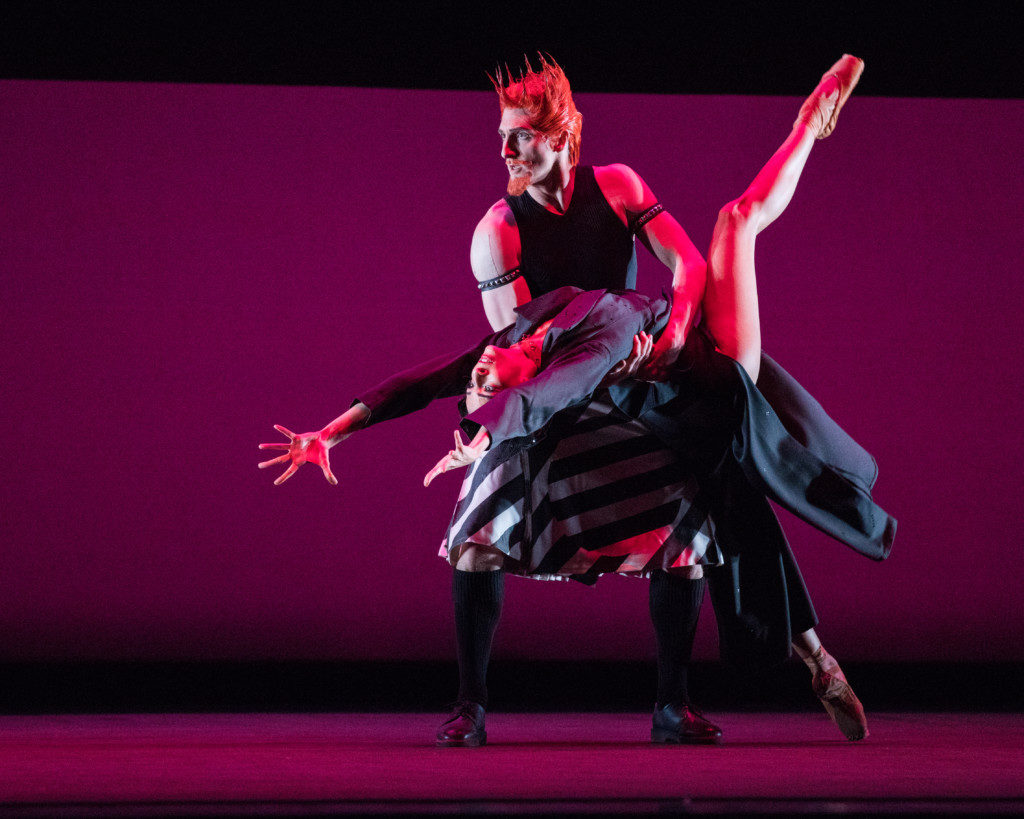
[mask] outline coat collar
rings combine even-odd
[[[516,308],[518,316],[511,342],[517,341],[548,319],[553,318],[553,322],[544,339],[543,350],[548,351],[561,334],[573,328],[586,318],[607,290],[584,291],[576,287],[566,286],[552,291]]]

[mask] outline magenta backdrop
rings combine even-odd
[[[257,468],[259,441],[274,440],[273,422],[299,430],[318,428],[344,409],[355,394],[394,370],[479,337],[487,329],[467,260],[473,225],[503,190],[495,101],[491,93],[5,81],[0,87],[3,426],[9,455],[3,481],[0,659],[147,658],[448,658],[453,654],[448,565],[435,556],[460,480],[450,475],[425,491],[421,477],[449,445],[455,407],[446,404],[359,435],[334,450],[336,489],[310,468],[279,489]],[[1022,338],[1022,102],[853,98],[834,137],[816,148],[790,210],[760,239],[758,260],[765,344],[880,461],[877,497],[901,522],[892,559],[875,565],[789,517],[784,518],[822,618],[821,635],[842,658],[884,660],[1024,659],[1020,536],[1022,415],[1015,365]],[[580,95],[585,163],[625,162],[639,171],[703,249],[720,205],[739,193],[787,132],[800,100],[775,97]],[[511,579],[496,655],[523,658],[640,658],[653,656],[644,582],[607,577],[594,588]],[[657,291],[669,277],[641,248],[641,289]],[[714,656],[713,617],[705,615],[697,655]]]

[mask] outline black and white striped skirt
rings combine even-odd
[[[538,579],[573,579],[592,584],[603,573],[649,576],[653,570],[722,562],[705,499],[692,476],[682,468],[678,457],[640,424],[619,411],[602,393],[602,397],[559,414],[548,426],[546,436],[532,447],[509,457],[498,447],[473,464],[464,480],[449,528],[439,554],[455,566],[463,550],[470,545],[486,546],[501,553],[505,571]]]

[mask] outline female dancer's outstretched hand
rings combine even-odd
[[[321,431],[297,434],[280,425],[275,425],[275,429],[289,438],[289,443],[264,443],[259,445],[260,449],[288,450],[286,453],[275,458],[259,463],[260,470],[281,463],[290,462],[287,470],[274,481],[274,485],[279,485],[291,477],[301,465],[307,462],[319,465],[327,481],[333,485],[338,483],[330,468],[329,457],[329,449],[324,440]]]
[[[424,487],[428,486],[438,475],[450,470],[467,466],[482,456],[490,444],[490,439],[485,429],[481,429],[469,444],[463,443],[459,430],[454,431],[455,448],[440,460],[426,475],[424,481]]]
[[[320,431],[305,433],[298,435],[277,424],[274,428],[290,439],[288,443],[266,443],[258,445],[260,449],[287,450],[286,454],[258,464],[261,469],[280,463],[291,462],[286,471],[274,481],[274,485],[279,485],[292,476],[302,464],[309,462],[320,466],[327,481],[333,485],[338,483],[330,468],[329,449],[367,424],[371,413],[370,409],[358,400],[347,410]]]

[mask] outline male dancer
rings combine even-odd
[[[753,257],[756,235],[776,218],[789,201],[815,134],[834,120],[839,95],[820,97],[807,120],[802,120],[742,196],[722,208],[711,245],[706,323],[719,331],[718,354],[705,331],[693,333],[687,343],[686,365],[673,371],[670,389],[653,402],[632,403],[635,418],[667,434],[685,455],[707,444],[707,430],[727,431],[745,444],[739,449],[720,438],[709,446],[722,450],[709,461],[728,465],[714,468],[723,489],[746,501],[740,509],[723,508],[717,522],[728,553],[743,553],[754,533],[730,519],[759,512],[752,496],[762,488],[797,514],[868,556],[882,560],[890,549],[896,524],[869,498],[875,464],[854,445],[847,447],[841,432],[797,386],[784,384],[773,407],[752,384],[764,364],[757,348],[759,332]],[[634,333],[659,331],[665,326],[670,306],[627,291],[581,291],[566,286],[524,305],[515,324],[455,356],[438,358],[384,381],[323,430],[298,436],[278,426],[290,443],[260,446],[288,451],[260,467],[291,461],[287,470],[275,483],[283,482],[307,461],[319,464],[333,484],[327,450],[356,430],[422,408],[433,399],[465,392],[469,421],[481,427],[468,446],[457,437],[456,448],[438,463],[425,482],[449,469],[483,459],[473,470],[491,461],[485,472],[509,460],[505,444],[517,440],[529,448],[557,411],[586,400],[615,361],[627,352]],[[659,710],[655,713],[652,739],[679,742],[676,720]],[[774,410],[788,402],[801,420],[795,439]],[[778,557],[786,544],[766,531],[764,549]],[[845,711],[835,717],[844,731],[856,728]],[[474,740],[484,741],[482,722]],[[742,409],[741,417],[729,412],[730,406]]]
[[[663,208],[637,173],[623,164],[589,168],[578,166],[582,119],[573,102],[569,84],[559,65],[542,58],[539,72],[529,67],[516,80],[499,72],[495,83],[502,113],[499,133],[509,174],[508,196],[493,205],[475,229],[470,260],[492,328],[499,329],[514,321],[514,308],[559,286],[630,288],[635,285],[634,234],[672,271],[673,312],[646,368],[646,377],[663,377],[684,344],[703,296],[710,306],[735,308],[710,310],[717,322],[707,327],[724,351],[735,348],[737,327],[757,327],[748,314],[757,312],[756,287],[730,288],[711,279],[705,296],[705,262],[680,225]],[[460,705],[438,734],[441,744],[471,743],[481,731],[486,700],[485,676],[492,637],[502,610],[503,575],[487,557],[470,548],[455,567],[453,590],[460,669]],[[687,670],[706,580],[697,571],[687,576],[655,571],[650,584],[650,610],[658,642],[659,706],[667,706],[677,741],[707,741],[720,737],[720,730],[688,707]],[[752,186],[745,201],[755,203],[759,214],[778,214],[787,203],[814,139],[828,136],[864,65],[846,54],[824,77],[802,108],[790,138],[766,168],[779,182]],[[816,617],[803,589],[793,560],[790,595],[795,649],[812,672],[812,687],[848,739],[859,739],[868,734],[863,710],[834,659],[824,650],[814,630]],[[717,613],[730,607],[731,578],[722,577],[711,585]],[[743,339],[744,350],[760,359],[760,337]],[[743,293],[755,293],[752,303],[743,303]],[[759,367],[748,361],[755,378]]]

